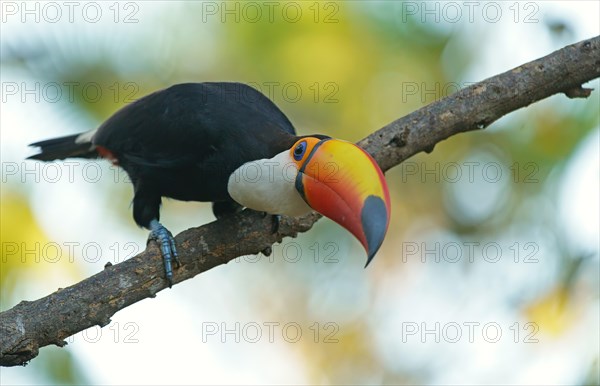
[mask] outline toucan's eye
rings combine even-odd
[[[301,141],[295,148],[293,153],[295,161],[300,161],[305,153],[307,145],[306,141]]]

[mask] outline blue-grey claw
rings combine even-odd
[[[271,230],[273,234],[277,233],[279,230],[279,228],[281,220],[281,215],[273,215],[272,220],[272,228]]]
[[[176,249],[175,241],[170,231],[156,220],[151,220],[150,227],[151,231],[149,236],[148,241],[153,240],[159,244],[163,258],[165,272],[165,276],[170,288],[173,286],[173,278],[172,261],[174,261],[177,267],[180,267],[180,263]]]

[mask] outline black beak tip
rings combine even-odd
[[[370,264],[383,242],[387,228],[387,210],[384,202],[380,197],[374,196],[369,196],[366,201],[361,214],[363,230],[364,230],[368,247],[368,257],[365,268]]]
[[[369,265],[373,259],[375,255],[375,253],[371,254],[370,253],[367,259],[367,261],[364,267],[366,269]]]

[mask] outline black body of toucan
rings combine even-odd
[[[41,152],[28,158],[46,161],[75,157],[84,158],[106,158],[126,171],[134,185],[133,216],[137,224],[151,230],[150,237],[160,243],[165,262],[166,278],[172,284],[171,260],[177,258],[174,240],[169,231],[159,223],[159,212],[162,196],[187,201],[205,201],[213,203],[213,212],[217,218],[245,207],[275,215],[302,215],[313,209],[341,224],[359,239],[368,253],[368,264],[380,246],[387,230],[390,213],[389,193],[383,174],[376,163],[365,151],[350,143],[321,135],[297,136],[293,125],[275,104],[257,90],[240,83],[188,83],[175,85],[148,95],[122,108],[96,129],[84,133],[47,140],[30,144],[41,148]]]

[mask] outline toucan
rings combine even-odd
[[[27,158],[45,161],[69,158],[104,158],[125,170],[134,186],[133,217],[138,225],[150,230],[149,239],[159,243],[163,257],[166,281],[172,286],[173,274],[172,261],[179,264],[173,235],[158,221],[162,197],[186,201],[212,202],[212,210],[217,219],[246,207],[275,216],[299,216],[314,210],[338,223],[354,235],[363,245],[368,255],[367,266],[382,244],[390,219],[390,196],[384,176],[376,161],[364,150],[352,143],[322,135],[298,136],[290,120],[268,97],[247,84],[230,82],[179,83],[145,96],[121,108],[97,128],[86,132],[32,143],[40,152]]]

